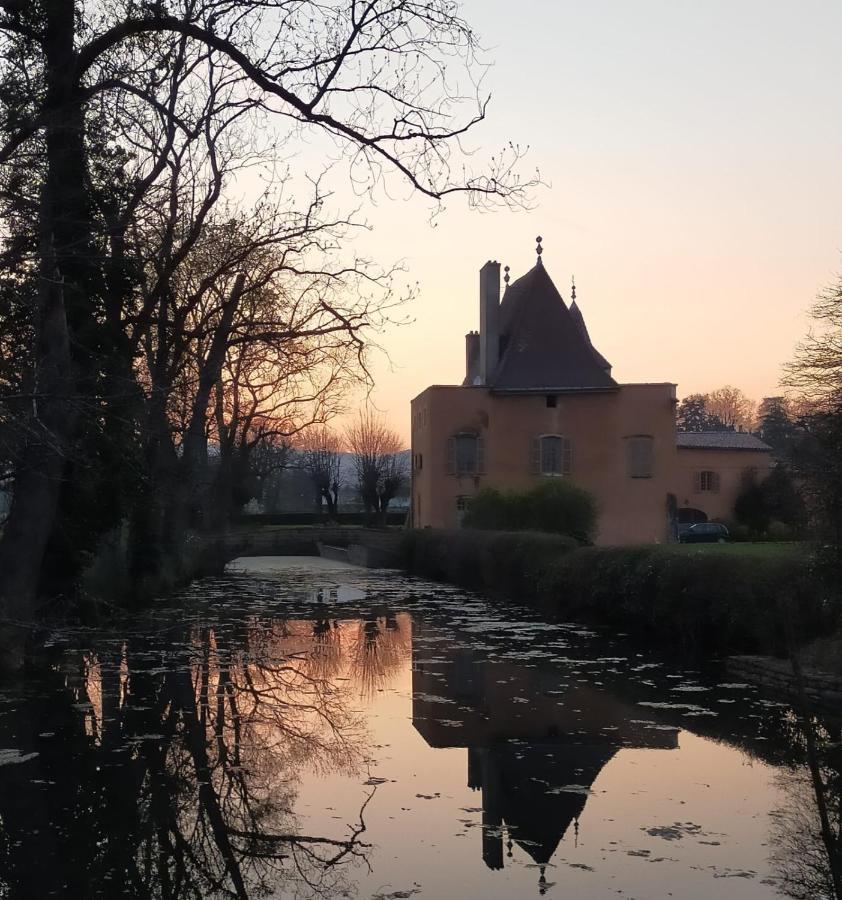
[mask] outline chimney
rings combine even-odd
[[[480,360],[480,336],[478,331],[471,331],[465,335],[466,347],[466,373],[464,385],[473,385],[479,374]]]
[[[493,378],[498,362],[500,342],[499,323],[500,289],[500,264],[495,261],[489,261],[480,269],[480,360],[479,373],[482,384],[488,385]]]

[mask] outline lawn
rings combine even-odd
[[[665,549],[672,553],[693,555],[698,554],[705,554],[768,559],[792,557],[805,554],[809,551],[810,545],[805,542],[733,542],[735,543],[685,544],[668,545]]]

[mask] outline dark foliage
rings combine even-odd
[[[778,464],[764,481],[760,481],[752,470],[745,474],[740,492],[735,501],[734,514],[738,523],[746,528],[748,536],[755,538],[773,538],[780,537],[791,539],[804,531],[807,517],[805,502],[788,468]]]
[[[582,543],[589,543],[594,535],[597,519],[597,508],[594,498],[586,491],[560,479],[553,479],[541,483],[526,492],[500,491],[490,488],[483,489],[473,498],[464,519],[464,527],[490,530],[543,532],[568,536]]]
[[[569,539],[531,533],[416,530],[408,533],[405,542],[406,565],[412,573],[537,604],[556,615],[613,630],[619,629],[643,634],[647,640],[713,652],[785,652],[793,626],[799,642],[831,630],[838,621],[838,611],[822,591],[811,555],[800,548],[766,557],[717,547],[646,546],[619,548],[578,547]]]

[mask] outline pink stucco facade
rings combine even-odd
[[[567,477],[596,496],[599,509],[599,543],[664,542],[668,537],[667,495],[672,481],[675,451],[674,386],[670,384],[622,385],[616,392],[558,395],[555,408],[548,408],[545,395],[498,395],[482,387],[432,386],[412,401],[412,433],[413,471],[412,516],[415,527],[458,527],[460,506],[484,486],[523,490],[548,477]],[[568,439],[573,450],[570,475],[550,476],[533,473],[530,463],[532,443],[540,435],[561,435]],[[473,475],[448,474],[447,448],[449,436],[470,430],[483,437],[485,444],[485,472]],[[631,478],[627,472],[626,438],[643,434],[653,436],[653,462],[651,478]]]
[[[677,507],[700,510],[710,519],[730,519],[744,472],[752,468],[762,477],[768,473],[772,461],[767,451],[678,449],[676,444],[674,384],[622,384],[615,392],[558,394],[555,407],[547,407],[546,395],[500,395],[483,387],[431,386],[412,401],[412,523],[414,527],[458,528],[463,507],[481,488],[526,489],[547,477],[565,477],[593,494],[599,509],[597,544],[663,543],[675,537],[671,527],[669,495],[674,496]],[[561,476],[535,474],[529,460],[534,439],[542,435],[560,435],[570,440],[572,459],[569,474]],[[484,471],[463,476],[448,470],[448,439],[458,433],[474,433],[484,440]],[[651,435],[653,452],[650,477],[634,477],[630,474],[627,444],[629,437]],[[699,472],[712,471],[718,475],[714,490],[699,490]]]

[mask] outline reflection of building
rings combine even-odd
[[[620,384],[612,377],[610,364],[593,346],[573,289],[568,307],[542,264],[539,243],[537,265],[500,292],[500,264],[488,261],[480,271],[480,331],[466,335],[466,376],[461,385],[431,385],[412,401],[412,522],[415,527],[456,527],[472,496],[483,487],[524,490],[549,477],[566,477],[593,494],[600,510],[597,542],[622,544],[674,539],[678,519],[730,516],[741,478],[731,476],[753,467],[761,476],[771,468],[770,448],[752,436],[732,433],[697,444],[692,453],[678,449],[675,420],[676,387],[671,383]]]
[[[413,645],[413,725],[431,747],[467,747],[468,786],[482,792],[483,859],[491,869],[504,866],[504,830],[510,842],[518,844],[543,869],[573,824],[575,831],[590,788],[603,768],[621,747],[676,749],[677,729],[648,727],[636,706],[582,683],[565,684],[563,673],[555,665],[491,661],[465,646],[445,650],[437,641],[433,650],[425,650],[423,626],[416,621]]]

